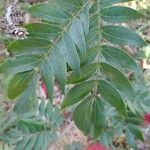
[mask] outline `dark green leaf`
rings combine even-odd
[[[36,38],[40,39],[49,40],[53,40],[57,38],[60,34],[60,32],[62,32],[60,28],[57,26],[52,24],[44,23],[31,23],[33,24],[29,24],[25,26],[25,27],[29,33],[28,37]],[[49,43],[50,45],[50,42]]]
[[[89,31],[89,10],[90,6],[88,5],[85,7],[84,7],[80,15],[80,19],[83,25],[83,27],[85,35],[87,35]]]
[[[86,52],[85,38],[84,31],[82,23],[79,19],[75,18],[73,21],[73,22],[70,28],[70,31],[69,31],[71,39],[73,40],[79,49],[81,54],[84,56],[85,56]]]
[[[144,141],[144,138],[142,132],[136,125],[130,125],[132,124],[128,125],[128,127],[130,130],[134,135],[136,139],[138,139],[142,141]]]
[[[114,44],[123,45],[141,46],[145,46],[146,44],[146,43],[138,34],[131,30],[125,27],[121,26],[105,26],[100,30],[102,30],[102,34],[105,39]]]
[[[80,101],[86,96],[87,96],[87,94],[91,91],[94,86],[96,81],[85,81],[87,82],[83,82],[75,86],[69,91],[65,97],[63,102],[62,104],[62,108],[64,108],[74,104]]]
[[[91,64],[87,65],[81,68],[80,75],[78,78],[74,73],[74,72],[70,74],[67,80],[68,85],[69,84],[73,84],[81,82],[86,80],[90,78],[95,72],[98,67],[98,65],[96,64]]]
[[[100,69],[108,78],[113,84],[127,96],[131,98],[135,98],[135,93],[131,84],[129,80],[118,70],[112,66],[106,63],[100,63]]]
[[[61,54],[60,55],[60,51],[56,48],[54,48],[53,47],[52,52],[50,56],[51,65],[52,65],[55,76],[55,77],[58,81],[60,83],[61,89],[63,92],[64,93],[66,78],[67,80],[67,69],[66,64]]]
[[[49,50],[51,45],[50,41],[42,39],[28,38],[30,39],[18,40],[11,44],[8,48],[11,52],[17,52],[19,54],[44,54]]]
[[[103,45],[103,46],[100,47],[102,51],[102,53],[106,60],[112,64],[117,67],[120,66],[125,69],[130,69],[130,70],[138,73],[142,73],[141,69],[140,68],[131,56],[130,56],[124,51],[115,47]]]
[[[91,118],[93,125],[93,132],[94,130],[93,134],[94,138],[96,138],[101,134],[102,130],[105,125],[105,121],[104,110],[104,105],[100,98],[96,97],[94,101],[93,102],[93,107],[92,118]]]
[[[81,66],[83,66],[93,62],[97,55],[98,49],[100,49],[96,46],[94,47],[93,47],[89,49],[87,49],[86,53],[86,57],[82,58],[84,57],[81,57]]]
[[[64,35],[61,40],[58,46],[60,51],[62,55],[65,59],[66,61],[73,70],[77,76],[78,75],[80,74],[80,62],[78,54],[76,50],[76,48],[74,44],[69,35],[70,34],[64,34]]]
[[[10,99],[14,99],[18,96],[24,92],[24,90],[28,87],[30,82],[33,77],[33,71],[28,71],[26,72],[18,73],[14,75],[14,77],[10,80],[7,91],[8,95],[8,96]]]
[[[127,115],[126,108],[123,100],[115,88],[113,87],[107,82],[103,80],[100,80],[99,83],[98,87],[100,95],[101,95],[101,97],[113,106],[114,106],[119,113],[125,116]]]
[[[83,102],[78,105],[73,114],[73,118],[75,123],[77,127],[87,135],[89,134],[92,124],[91,119],[93,110],[93,106],[92,105],[93,101],[92,101],[91,97],[86,97],[88,98],[85,98]]]
[[[29,13],[30,13],[34,16],[38,17],[46,21],[57,23],[64,23],[72,17],[71,14],[62,7],[60,7],[54,4],[35,4],[37,5],[33,5],[30,9],[29,7]]]
[[[35,76],[28,87],[23,93],[22,95],[17,98],[17,101],[14,108],[14,112],[20,115],[21,114],[23,114],[29,111],[33,111],[35,110],[36,102],[37,104],[36,97],[36,91],[37,77]]]
[[[65,9],[66,10],[72,12],[70,11],[74,11],[78,8],[82,7],[83,3],[83,0],[62,0],[64,1],[60,0],[49,0],[50,4],[54,4]]]
[[[106,8],[101,11],[102,19],[108,22],[118,23],[127,22],[133,20],[135,20],[143,16],[135,10],[127,7],[119,6],[114,6]]]
[[[21,72],[27,71],[31,70],[35,68],[41,63],[42,59],[43,58],[39,55],[30,54],[26,55],[20,55],[13,58],[10,58],[4,62],[5,63],[0,64],[0,73],[12,73],[10,74]]]

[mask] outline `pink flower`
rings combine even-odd
[[[93,143],[89,145],[88,146],[86,149],[87,150],[106,150],[106,149],[101,143],[97,142],[95,143]]]
[[[150,124],[150,113],[148,113],[144,115],[144,124],[146,125]]]

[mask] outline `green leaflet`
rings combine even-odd
[[[117,67],[122,67],[124,69],[128,69],[137,73],[142,73],[141,69],[137,64],[132,57],[127,54],[124,50],[119,49],[115,47],[104,45],[100,47],[103,55],[107,61],[111,63],[113,65]]]
[[[104,111],[104,106],[101,100],[97,97],[88,96],[77,106],[73,114],[73,118],[75,123],[80,130],[84,132],[85,135],[87,135],[91,133],[94,138],[97,138],[100,134],[105,124]]]
[[[88,6],[84,7],[80,15],[80,19],[83,25],[83,27],[85,35],[87,35],[89,31],[89,17],[90,19],[89,14],[90,5],[86,5]],[[86,1],[87,3],[87,0]]]
[[[90,28],[89,32],[86,38],[86,40],[87,48],[91,48],[99,44],[98,41],[98,40],[100,33],[100,29],[97,28],[99,27],[92,27],[94,28]],[[101,38],[102,40],[102,35]]]
[[[126,138],[127,144],[131,146],[132,148],[137,149],[137,145],[136,141],[134,137],[134,135],[129,128],[126,128]]]
[[[27,38],[29,39],[19,40],[18,40],[11,44],[8,48],[11,52],[16,52],[18,54],[22,54],[20,55],[25,54],[43,54],[47,53],[51,45],[50,41],[46,40],[47,39],[43,39]]]
[[[82,8],[83,2],[82,0],[62,0],[64,1],[60,0],[49,0],[50,5],[51,4],[54,4],[65,9],[66,11],[70,11],[73,12],[80,8],[81,6]]]
[[[127,114],[125,105],[123,100],[115,88],[113,87],[107,82],[103,80],[100,80],[99,83],[98,87],[100,95],[101,95],[101,97],[113,106],[115,107],[118,112],[119,113],[123,115],[124,116],[128,115]]]
[[[38,17],[46,21],[56,23],[64,23],[70,19],[72,17],[70,13],[66,10],[65,9],[54,4],[37,4],[35,5],[30,8],[29,9],[29,13],[30,13],[34,16]]]
[[[53,40],[57,38],[60,34],[60,32],[62,32],[60,27],[53,24],[43,23],[32,23],[25,26],[25,27],[29,33],[28,37],[36,38],[40,39],[44,39],[45,41],[49,40]],[[50,42],[49,43],[50,45]]]
[[[95,97],[95,100],[93,102],[93,107],[92,118],[91,118],[93,126],[93,137],[96,138],[101,134],[102,130],[105,126],[106,125],[104,113],[104,105],[102,101],[99,97]]]
[[[137,149],[137,145],[136,141],[137,139],[143,141],[144,141],[143,135],[141,131],[136,125],[128,124],[126,128],[126,134],[127,144],[131,146],[132,148]]]
[[[135,93],[131,84],[130,85],[130,81],[118,70],[112,66],[106,63],[100,63],[100,68],[101,72],[105,74],[108,78],[117,88],[118,89],[122,91],[126,96],[131,98],[135,98]]]
[[[98,66],[95,62],[94,64],[90,64],[82,67],[80,72],[80,76],[78,77],[76,76],[74,72],[73,72],[68,76],[67,81],[68,84],[73,84],[81,82],[87,80],[85,79],[89,79],[95,72],[98,67]]]
[[[88,92],[89,94],[90,92],[93,88],[96,82],[97,81],[87,81],[82,83],[81,83],[75,86],[69,91],[65,97],[63,102],[62,105],[62,109],[69,106],[79,102],[80,101],[86,96],[87,96]]]
[[[118,23],[127,22],[133,20],[139,19],[139,18],[143,16],[138,12],[135,10],[128,7],[118,6],[113,6],[111,7],[107,7],[109,8],[102,9],[100,13],[101,13],[102,19],[108,22]]]
[[[86,55],[83,59],[83,57],[80,57],[81,62],[81,66],[83,66],[89,64],[93,62],[97,55],[97,52],[99,48],[96,46],[94,47],[92,47],[86,50]]]
[[[66,64],[64,59],[60,53],[59,48],[58,50],[55,46],[52,50],[49,60],[50,60],[52,67],[54,71],[54,74],[57,81],[58,79],[59,84],[60,82],[61,89],[63,92],[64,94],[65,88],[65,84],[67,77],[67,69]]]
[[[78,54],[76,50],[76,48],[74,44],[69,35],[70,34],[64,34],[64,35],[61,40],[59,44],[58,43],[58,47],[61,53],[66,61],[73,70],[77,76],[78,75],[80,74],[80,62]]]
[[[71,39],[72,39],[79,49],[81,54],[83,55],[81,56],[85,56],[86,52],[86,48],[85,39],[84,30],[82,24],[82,23],[79,19],[75,18],[73,21],[73,22],[70,28],[70,35]]]
[[[1,64],[0,65],[0,73],[9,73],[13,74],[15,73],[27,71],[31,70],[35,68],[41,63],[42,59],[43,58],[39,55],[32,54],[28,54],[26,55],[20,55],[13,57],[15,58],[10,58]]]
[[[102,34],[105,39],[114,44],[121,45],[121,46],[124,45],[141,46],[145,46],[146,44],[146,43],[138,34],[127,28],[122,26],[105,26],[100,30],[102,30]]]
[[[91,119],[93,110],[92,103],[93,103],[91,97],[88,97],[84,99],[83,102],[80,103],[74,111],[73,116],[74,121],[77,127],[82,131],[83,131],[85,135],[88,135],[90,131],[92,124]]]
[[[136,125],[130,124],[126,127],[129,128],[130,131],[134,134],[135,138],[140,140],[143,141],[144,141],[143,133],[142,132]]]
[[[22,94],[16,99],[16,103],[14,109],[14,111],[15,113],[21,115],[19,114],[23,114],[29,111],[31,111],[35,110],[36,102],[37,104],[36,99],[36,92],[37,78],[38,77],[34,76],[31,82],[30,83],[30,84],[23,93],[24,94]]]
[[[41,69],[41,74],[44,81],[46,85],[46,87],[48,94],[49,99],[52,101],[53,97],[53,93],[54,79],[54,74],[53,69],[50,63],[50,61],[45,61],[42,66]]]
[[[26,88],[28,87],[30,82],[34,75],[34,72],[32,71],[26,71],[28,72],[19,73],[15,74],[13,78],[10,80],[7,91],[8,96],[10,99],[14,99],[18,96],[23,93]]]

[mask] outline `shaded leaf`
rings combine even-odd
[[[92,103],[93,103],[91,97],[86,97],[88,98],[85,98],[83,102],[80,103],[74,111],[73,116],[74,121],[76,125],[80,130],[84,132],[84,134],[88,135],[90,131],[92,124],[91,119],[93,110]]]
[[[33,77],[34,74],[33,73],[35,72],[31,71],[27,71],[27,72],[18,73],[14,75],[14,77],[10,80],[7,91],[8,95],[8,96],[10,99],[14,99],[18,96],[23,93],[26,88],[28,87],[30,82]]]
[[[67,81],[68,84],[73,84],[81,82],[86,80],[90,78],[95,72],[98,66],[95,62],[95,64],[90,64],[85,66],[81,68],[80,75],[78,78],[74,73],[74,72],[71,73],[68,78]]]
[[[122,26],[105,26],[103,27],[102,28],[102,34],[105,39],[114,44],[123,45],[139,46],[145,46],[146,44],[146,43],[138,34],[127,28]]]
[[[16,101],[17,101],[14,108],[14,112],[19,115],[22,114],[26,113],[26,112],[35,110],[36,102],[37,104],[36,99],[36,90],[37,78],[35,75],[34,77],[30,83],[30,84],[27,89],[23,92],[23,94],[18,97]]]
[[[136,139],[138,139],[142,141],[144,141],[144,138],[142,132],[136,125],[130,125],[132,124],[128,125],[128,127],[130,130],[134,135]]]
[[[105,124],[104,108],[104,105],[102,101],[99,97],[95,97],[95,100],[93,102],[93,109],[91,121],[92,119],[92,121],[94,133],[93,131],[93,137],[96,138],[99,136],[100,136],[101,133],[103,128],[104,128]]]
[[[44,20],[49,22],[60,23],[64,23],[72,17],[71,14],[62,7],[60,7],[54,4],[36,4],[29,8],[28,12],[29,10],[29,14],[30,13],[34,16],[38,17]]]
[[[119,6],[111,6],[113,7],[109,7],[101,10],[102,19],[108,22],[118,23],[127,22],[133,20],[139,19],[139,18],[143,16],[135,10],[131,8],[127,7]]]
[[[95,84],[95,81],[85,81],[87,82],[83,82],[75,86],[69,91],[65,97],[63,102],[62,104],[62,108],[64,108],[74,104],[80,101],[86,96],[87,96],[87,94],[91,91]]]
[[[102,53],[106,60],[112,64],[117,67],[120,66],[125,69],[130,69],[130,70],[135,72],[138,73],[142,73],[142,72],[140,68],[131,56],[130,56],[124,51],[115,47],[103,45],[103,46],[100,47],[102,51]]]
[[[43,23],[32,23],[25,26],[25,27],[29,33],[28,37],[36,38],[40,39],[44,39],[45,41],[48,40],[53,40],[57,38],[60,34],[60,32],[62,32],[60,28],[60,27],[57,26],[53,24]]]
[[[51,45],[50,41],[49,41],[45,39],[41,39],[29,38],[30,39],[18,40],[11,44],[8,48],[11,52],[16,52],[18,54],[45,54],[49,49]]]
[[[0,73],[12,73],[10,74],[21,72],[28,71],[33,69],[38,66],[41,62],[42,61],[42,57],[39,55],[29,54],[27,55],[20,55],[13,58],[10,58],[1,64],[0,65]]]
[[[98,87],[100,95],[101,95],[101,97],[113,106],[114,106],[119,113],[125,116],[127,115],[126,108],[123,100],[115,88],[113,87],[107,82],[103,80],[100,80],[99,83]]]
[[[76,48],[74,44],[69,35],[70,34],[64,34],[64,35],[61,40],[58,46],[59,49],[64,58],[71,68],[72,68],[76,75],[79,75],[80,69],[80,62],[78,54],[76,50]]]
[[[86,53],[86,49],[85,38],[84,31],[82,23],[79,19],[75,18],[73,21],[73,22],[70,28],[69,33],[71,38],[77,46],[79,48],[80,52],[84,57]]]
[[[131,84],[129,80],[118,70],[112,66],[106,63],[100,63],[100,68],[101,72],[103,72],[108,78],[117,88],[118,89],[122,91],[125,95],[131,98],[135,98],[135,93]]]
[[[66,64],[63,57],[62,56],[59,51],[55,46],[52,50],[51,54],[49,59],[51,63],[55,76],[56,79],[60,84],[62,92],[64,93],[66,78],[67,80],[67,69]]]

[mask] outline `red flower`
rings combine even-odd
[[[97,142],[98,143],[93,143],[89,145],[88,146],[86,149],[87,150],[106,150],[106,149],[101,143]]]
[[[148,113],[144,115],[144,124],[146,125],[150,124],[150,113]]]
[[[42,82],[42,85],[41,85],[44,92],[46,96],[47,98],[48,96],[47,89],[46,88],[46,84]]]

